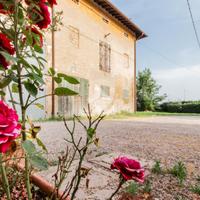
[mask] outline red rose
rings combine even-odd
[[[13,46],[11,43],[10,39],[4,34],[2,33],[0,33],[0,49],[1,51],[5,51],[11,55],[14,55],[15,51],[14,47]],[[0,54],[0,65],[2,65],[6,70],[7,68],[9,65],[9,64],[6,60],[3,55]]]
[[[9,14],[14,12],[14,5],[12,1],[5,0],[3,3],[0,3],[0,13],[5,14]]]
[[[25,0],[25,1],[28,5],[32,2],[33,4],[33,2],[37,4],[40,3],[44,3],[48,2],[49,3],[52,8],[54,6],[52,5],[57,5],[57,4],[56,0],[36,0],[38,1],[34,0],[36,1],[30,0]]]
[[[44,3],[42,2],[38,4],[37,7],[34,8],[29,10],[29,15],[30,19],[34,21],[37,26],[41,29],[43,29],[47,28],[50,23],[51,23],[50,14],[48,8],[48,6]]]
[[[2,153],[6,153],[10,146],[13,140],[14,140],[19,136],[20,132],[21,126],[18,121],[18,116],[16,112],[16,111],[11,108],[10,108],[2,101],[0,101],[0,152]]]
[[[115,169],[119,170],[119,171],[123,177],[125,181],[130,180],[134,180],[143,183],[145,175],[144,170],[141,166],[141,165],[138,161],[131,159],[130,159],[126,157],[120,157],[116,159],[115,159],[111,166],[111,169]]]
[[[52,8],[54,6],[52,5],[57,5],[57,4],[56,0],[48,0],[48,4],[49,3]]]

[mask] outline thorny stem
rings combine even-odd
[[[17,64],[18,86],[19,90],[19,96],[21,108],[22,123],[22,127],[21,131],[22,135],[22,141],[25,141],[26,139],[26,109],[24,106],[23,94],[22,85],[21,74],[22,68],[19,62]],[[14,44],[16,52],[16,57],[19,58],[20,56],[18,45],[18,8],[18,3],[17,1],[13,1],[15,2],[15,7],[14,24],[14,29],[15,33]],[[29,156],[25,155],[25,178],[26,186],[28,197],[29,200],[33,199],[32,198],[30,182],[30,176],[29,178],[30,173],[28,157]]]
[[[34,103],[40,99],[50,96],[51,96],[55,94],[46,94],[48,95],[44,95],[36,98],[29,103],[27,102],[25,106],[25,108],[27,108]]]
[[[117,188],[110,197],[109,199],[108,197],[108,200],[112,200],[113,197],[118,193],[125,181],[122,177]]]
[[[8,85],[8,89],[10,96],[10,97],[12,101],[12,106],[14,110],[16,110],[16,106],[15,105],[14,100],[10,86],[11,85]]]
[[[85,145],[81,150],[80,148],[79,153],[80,155],[78,167],[75,174],[73,182],[77,178],[73,191],[71,196],[71,200],[73,200],[74,199],[77,192],[79,188],[80,183],[83,176],[82,176],[81,172],[82,164],[83,162],[88,149],[89,144],[91,144],[91,142],[88,136],[87,134],[87,137]],[[96,131],[97,127],[101,120],[104,118],[103,113],[100,114],[96,120],[96,125],[93,124],[95,123],[92,120],[92,116],[90,107],[88,104],[88,113],[85,109],[84,111],[88,119],[89,123],[88,127],[85,126],[81,121],[78,116],[74,116],[77,120],[84,128],[86,132],[86,134],[89,129],[93,128],[96,133]],[[92,126],[92,125],[94,125],[94,129]],[[73,134],[72,135],[73,137]]]
[[[81,174],[81,169],[83,161],[87,151],[87,146],[83,151],[83,152],[80,158],[78,168],[76,171],[77,180],[76,184],[74,188],[74,190],[72,194],[71,199],[72,200],[74,199],[77,192],[79,188],[80,182],[82,177]],[[88,145],[88,141],[87,139],[86,145]]]
[[[0,156],[0,170],[2,177],[2,182],[5,192],[6,190],[7,200],[11,200],[11,195],[10,191],[9,184],[6,172],[5,167],[3,163],[3,158],[1,157],[3,157],[1,153]]]

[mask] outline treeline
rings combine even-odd
[[[176,102],[167,102],[160,104],[157,108],[158,111],[164,112],[181,113],[200,113],[200,101],[178,101]]]

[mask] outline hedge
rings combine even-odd
[[[158,110],[164,112],[181,113],[200,113],[200,101],[184,101],[180,102],[166,102],[160,105]]]

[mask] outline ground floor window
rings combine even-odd
[[[66,96],[58,97],[58,114],[64,116],[68,117],[72,117],[74,114],[79,115],[81,115],[83,111],[83,107],[84,108],[88,105],[89,87],[89,83],[87,79],[80,78],[76,78],[80,81],[80,84],[76,85],[73,85],[66,83],[62,86],[68,87],[73,90],[77,92],[80,95],[72,96]]]
[[[109,97],[110,95],[110,87],[109,86],[101,85],[101,91],[100,96],[103,97]]]

